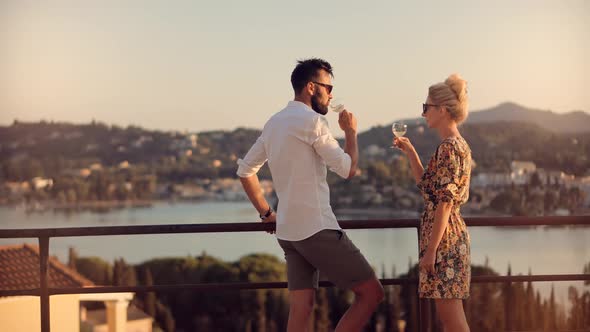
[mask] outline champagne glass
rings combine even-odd
[[[407,125],[403,123],[399,122],[394,122],[392,125],[391,130],[395,137],[401,137],[405,135],[407,131]],[[395,146],[391,146],[390,148],[395,148]]]
[[[345,109],[343,101],[341,98],[336,98],[331,100],[329,105],[329,109],[334,112],[339,113],[343,111]]]

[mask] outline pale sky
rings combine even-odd
[[[242,127],[261,128],[268,117],[282,108],[294,97],[289,79],[298,58],[321,57],[331,62],[335,71],[334,96],[343,98],[348,109],[357,114],[360,130],[389,123],[396,119],[419,116],[428,86],[443,80],[451,73],[458,72],[468,80],[472,111],[488,108],[505,101],[512,101],[527,107],[552,110],[559,113],[575,110],[590,111],[590,1],[376,1],[298,1],[286,3],[279,1],[37,1],[5,0],[0,2],[0,125],[8,125],[15,119],[26,121],[48,120],[87,123],[93,120],[124,126],[132,124],[151,129],[198,131]],[[332,128],[337,128],[336,114],[328,114]]]

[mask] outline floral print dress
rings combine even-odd
[[[441,202],[449,202],[453,203],[447,227],[444,231],[443,236],[437,249],[434,274],[420,270],[419,275],[419,294],[421,298],[452,299],[464,299],[469,297],[471,267],[470,266],[470,238],[464,221],[460,214],[460,206],[468,201],[469,193],[469,185],[471,169],[471,152],[467,143],[462,137],[445,139],[439,146],[432,157],[418,186],[423,196],[425,203],[425,208],[421,219],[419,244],[420,248],[419,257],[422,258],[427,248],[432,232],[435,219],[435,212],[437,205]]]

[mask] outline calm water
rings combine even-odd
[[[483,264],[488,256],[490,266],[501,274],[505,274],[510,263],[513,274],[527,274],[530,267],[534,274],[582,273],[583,264],[590,262],[590,227],[554,228],[538,227],[516,228],[470,227],[473,264]],[[67,262],[68,247],[75,246],[80,256],[99,256],[109,261],[121,257],[131,263],[138,263],[154,257],[163,257],[197,255],[204,252],[228,261],[236,260],[243,255],[256,252],[270,253],[282,258],[282,252],[273,235],[249,232],[245,233],[177,234],[66,238],[51,238],[50,243],[50,253],[57,256],[63,262]],[[207,202],[174,204],[160,203],[151,208],[123,209],[100,214],[88,212],[69,214],[48,212],[40,214],[26,214],[23,209],[0,207],[0,225],[1,229],[135,225],[233,222],[253,222],[259,220],[256,212],[248,202]],[[348,234],[379,272],[384,268],[388,276],[394,267],[398,273],[406,273],[409,262],[417,262],[417,237],[415,229],[387,230],[348,230]],[[567,299],[566,289],[572,283],[560,282],[555,284],[559,300]],[[25,242],[37,244],[37,239],[0,239],[0,245],[21,243]],[[537,283],[535,287],[540,289],[545,295],[551,287],[551,283]],[[581,288],[583,283],[574,283]]]

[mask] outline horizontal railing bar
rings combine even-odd
[[[577,329],[575,330],[515,330],[503,331],[506,332],[524,332],[522,331],[531,332],[590,332],[590,329]]]
[[[90,227],[62,228],[14,229],[0,229],[0,238],[63,237],[95,236],[114,235],[128,235],[186,233],[235,232],[246,232],[274,230],[275,223],[246,222],[244,223],[217,223],[183,224],[146,225],[124,226]],[[467,226],[520,226],[585,225],[590,226],[590,216],[555,216],[551,217],[479,217],[465,218]],[[385,219],[383,220],[344,220],[338,222],[343,229],[407,228],[415,228],[419,226],[419,219]]]
[[[495,226],[499,227],[512,226],[564,226],[568,225],[577,226],[590,226],[590,215],[584,216],[552,216],[530,217],[478,217],[464,218],[467,226],[475,227],[486,226]]]
[[[273,230],[275,224],[264,224],[259,222],[257,223],[228,223],[206,224],[175,224],[153,225],[119,226],[93,227],[62,228],[30,229],[0,229],[0,238],[21,238],[42,236],[55,237],[69,237],[92,236],[117,235],[166,234],[173,233],[198,233],[221,232],[243,232]]]
[[[470,279],[474,283],[483,283],[506,282],[529,282],[527,281],[536,282],[565,281],[590,281],[590,274],[563,274],[559,275],[523,275],[501,276],[475,276]]]
[[[135,292],[168,291],[181,290],[206,291],[218,291],[268,289],[276,289],[287,288],[287,282],[257,282],[253,283],[243,282],[238,283],[219,283],[185,284],[162,285],[146,286],[109,286],[54,288],[49,288],[49,295],[71,294],[106,293]],[[586,281],[590,280],[590,274],[566,274],[562,275],[529,275],[507,276],[475,276],[470,280],[475,283],[512,282],[525,282],[529,281],[534,282],[559,281]],[[0,290],[0,296],[22,296],[26,295],[35,296],[39,296],[39,289],[17,290]],[[383,285],[393,285],[416,284],[418,280],[415,278],[388,278],[380,280]],[[320,281],[320,287],[331,287],[334,285],[327,281]]]
[[[134,292],[142,292],[161,291],[180,290],[207,291],[242,290],[269,289],[274,289],[287,288],[287,282],[243,282],[239,283],[217,283],[185,284],[157,285],[149,286],[106,286],[84,287],[54,288],[49,288],[50,295],[67,294],[107,293]],[[9,296],[26,295],[39,296],[39,289],[29,289],[27,290],[0,290],[0,296]],[[398,285],[416,283],[418,279],[412,278],[399,278],[395,279],[381,279],[383,285]],[[334,286],[330,281],[320,281],[320,287],[330,287]]]

